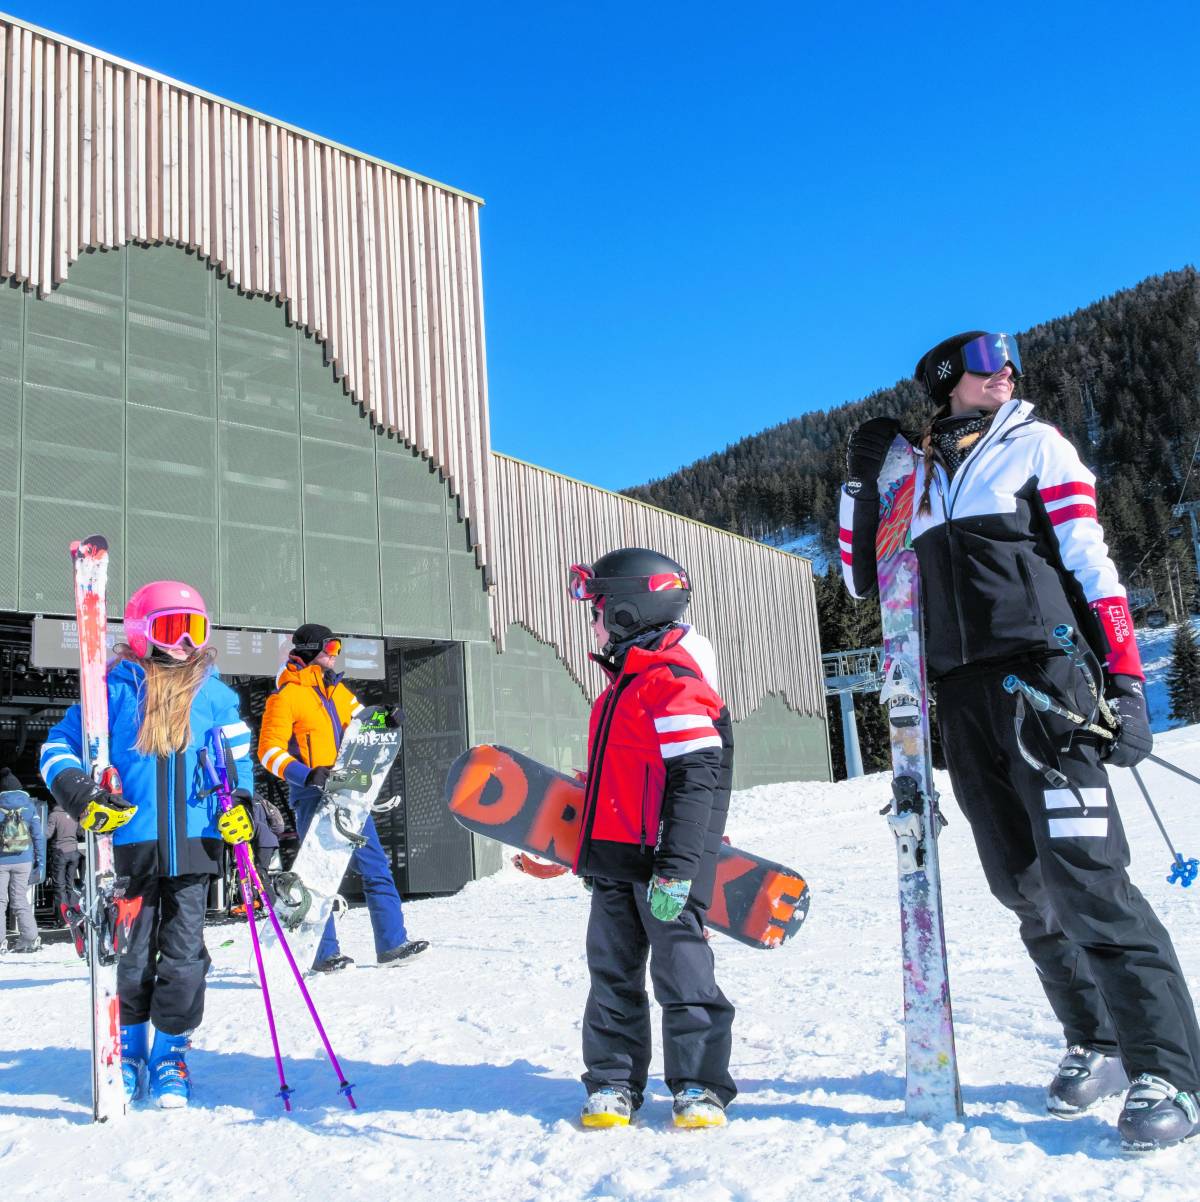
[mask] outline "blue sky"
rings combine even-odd
[[[1200,261],[1200,101],[1196,84],[1200,21],[1194,4],[911,4],[639,3],[275,4],[6,3],[8,12],[483,197],[483,244],[494,448],[610,488],[641,483],[809,409],[829,407],[895,382],[934,341],[960,328],[1019,329],[1085,305],[1148,275]]]

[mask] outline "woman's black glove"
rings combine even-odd
[[[307,775],[305,781],[305,786],[318,788],[323,790],[330,774],[331,769],[325,766],[312,768]]]
[[[1143,681],[1133,676],[1115,674],[1108,677],[1106,692],[1110,708],[1118,721],[1118,728],[1106,751],[1105,759],[1110,764],[1121,767],[1135,767],[1153,750],[1153,737],[1149,723]]]
[[[847,449],[847,466],[848,478],[845,486],[851,496],[869,498],[877,495],[877,480],[885,458],[896,436],[901,430],[900,423],[893,417],[877,417],[864,422],[850,437]]]

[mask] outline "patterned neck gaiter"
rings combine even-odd
[[[942,418],[934,423],[932,431],[932,441],[935,457],[951,478],[990,426],[995,412],[979,411]]]

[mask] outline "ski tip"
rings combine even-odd
[[[73,558],[88,555],[94,556],[100,553],[108,551],[107,539],[101,535],[93,535],[81,540],[72,541],[70,545],[70,552]]]

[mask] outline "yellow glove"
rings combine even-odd
[[[89,801],[79,821],[80,826],[97,834],[108,835],[129,821],[136,814],[137,807],[112,794],[103,794],[102,798],[94,798]]]
[[[232,806],[218,817],[216,823],[217,829],[225,842],[232,845],[248,843],[252,839],[254,830],[253,820],[245,804],[240,802]]]

